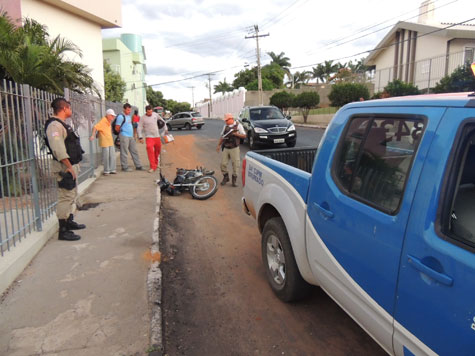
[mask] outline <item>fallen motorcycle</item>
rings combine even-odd
[[[217,180],[213,175],[215,171],[209,171],[200,166],[200,168],[192,169],[177,168],[177,174],[172,184],[160,173],[160,180],[156,182],[160,187],[161,191],[167,191],[168,194],[173,195],[180,195],[182,191],[189,190],[193,198],[200,200],[204,200],[213,196],[216,192],[218,187]]]

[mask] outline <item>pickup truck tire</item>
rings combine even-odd
[[[191,130],[192,128],[190,124],[188,123],[185,124],[185,129],[187,130]]]
[[[265,224],[262,235],[261,248],[263,261],[269,283],[272,289],[279,299],[285,302],[290,302],[302,299],[306,297],[310,290],[310,286],[301,276],[296,263],[292,248],[284,222],[279,216],[268,220]]]

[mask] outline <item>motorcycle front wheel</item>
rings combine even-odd
[[[203,200],[207,199],[211,197],[216,193],[217,189],[217,179],[213,176],[203,176],[196,181],[193,186],[191,186],[190,192],[194,199]]]

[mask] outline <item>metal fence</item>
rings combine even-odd
[[[50,105],[56,95],[27,86],[3,80],[0,84],[0,256],[9,250],[33,231],[41,231],[43,223],[55,212],[57,196],[56,182],[50,171],[50,162],[52,158],[48,153],[44,143],[44,124],[51,114]],[[81,143],[85,152],[78,183],[92,176],[100,161],[97,157],[99,150],[96,141],[92,142],[89,139],[93,124],[104,114],[106,105],[116,110],[121,110],[120,103],[107,103],[93,96],[74,93],[65,90],[65,97],[71,101],[73,113],[72,124],[81,137]]]
[[[452,73],[457,67],[465,65],[466,61],[470,61],[466,56],[466,52],[459,52],[425,59],[414,62],[404,63],[398,66],[394,66],[374,71],[368,76],[366,72],[364,80],[374,83],[374,92],[382,91],[387,84],[395,79],[399,79],[405,82],[413,83],[421,90],[430,92],[442,78]]]

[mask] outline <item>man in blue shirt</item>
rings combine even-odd
[[[134,130],[132,122],[132,118],[130,114],[132,109],[130,103],[123,104],[123,113],[117,115],[115,129],[120,132],[119,139],[120,137],[120,159],[122,170],[128,172],[133,171],[128,166],[127,157],[128,159],[128,152],[130,151],[136,170],[143,170],[142,165],[139,158],[136,146],[134,135]]]

